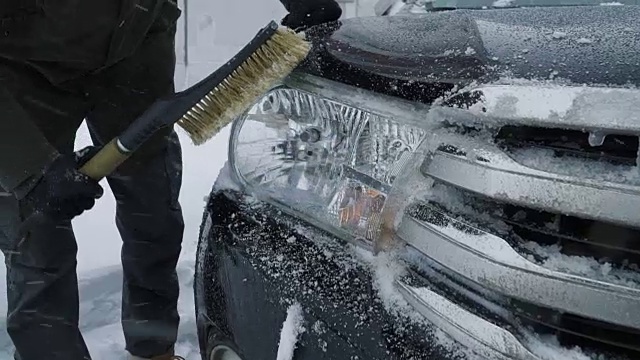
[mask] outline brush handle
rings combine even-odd
[[[127,159],[130,157],[131,153],[129,152],[122,151],[118,144],[118,139],[115,138],[107,144],[94,156],[80,168],[80,172],[92,178],[97,181],[99,181],[110,174]]]

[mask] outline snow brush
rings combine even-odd
[[[292,72],[307,56],[311,48],[310,44],[294,31],[271,21],[268,25],[260,30],[254,38],[229,61],[200,82],[181,92],[159,99],[154,103],[121,134],[105,145],[79,169],[80,172],[98,181],[109,175],[115,170],[160,129],[177,124],[185,130],[195,145],[201,145],[238,117],[262,95]],[[30,215],[19,227],[18,234],[22,238],[32,227],[52,221],[47,214],[37,212]]]
[[[185,130],[195,145],[201,145],[214,136],[224,127],[238,117],[262,95],[292,72],[306,57],[310,50],[310,44],[293,30],[278,25],[275,21],[271,21],[268,25],[260,30],[255,37],[228,62],[200,82],[185,90],[158,100],[120,135],[112,140],[80,168],[80,172],[96,180],[100,180],[110,174],[161,128],[177,124]]]

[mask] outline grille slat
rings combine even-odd
[[[640,217],[636,216],[636,209],[640,209],[640,184],[622,183],[587,177],[583,174],[571,175],[536,169],[522,165],[496,146],[479,140],[456,135],[450,143],[439,146],[432,156],[425,159],[421,167],[422,174],[429,178],[499,201],[526,206],[530,208],[633,227],[640,229]]]
[[[609,262],[619,267],[628,267],[640,264],[640,231],[601,222],[586,220],[562,215],[544,214],[550,216],[557,216],[559,220],[558,229],[556,230],[528,222],[524,219],[515,221],[512,217],[500,217],[499,219],[511,226],[513,231],[519,238],[528,239],[544,245],[559,245],[565,255],[592,257],[601,262]],[[541,212],[535,211],[521,207],[505,205],[505,213],[517,213],[521,217],[525,214],[533,216],[540,216]]]
[[[640,334],[636,329],[613,326],[609,324],[570,314],[564,314],[516,301],[513,301],[516,316],[523,325],[535,328],[537,332],[556,335],[562,344],[569,347],[577,346],[609,355],[608,359],[635,359],[640,358],[640,344],[637,340]]]

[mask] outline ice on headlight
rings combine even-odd
[[[413,152],[426,135],[424,130],[405,125],[361,109],[325,99],[312,94],[296,90],[283,88],[272,91],[254,105],[243,118],[235,124],[232,140],[231,158],[237,175],[249,190],[310,219],[354,236],[370,240],[374,239],[380,224],[380,216],[386,200],[386,195]]]

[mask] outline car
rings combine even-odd
[[[194,287],[201,356],[205,360],[426,359],[534,359],[640,359],[640,149],[640,8],[635,0],[605,4],[590,0],[435,0],[386,5],[378,16],[345,19],[309,29],[306,34],[313,47],[307,59],[283,81],[255,102],[232,126],[227,161],[209,195],[200,230]]]

